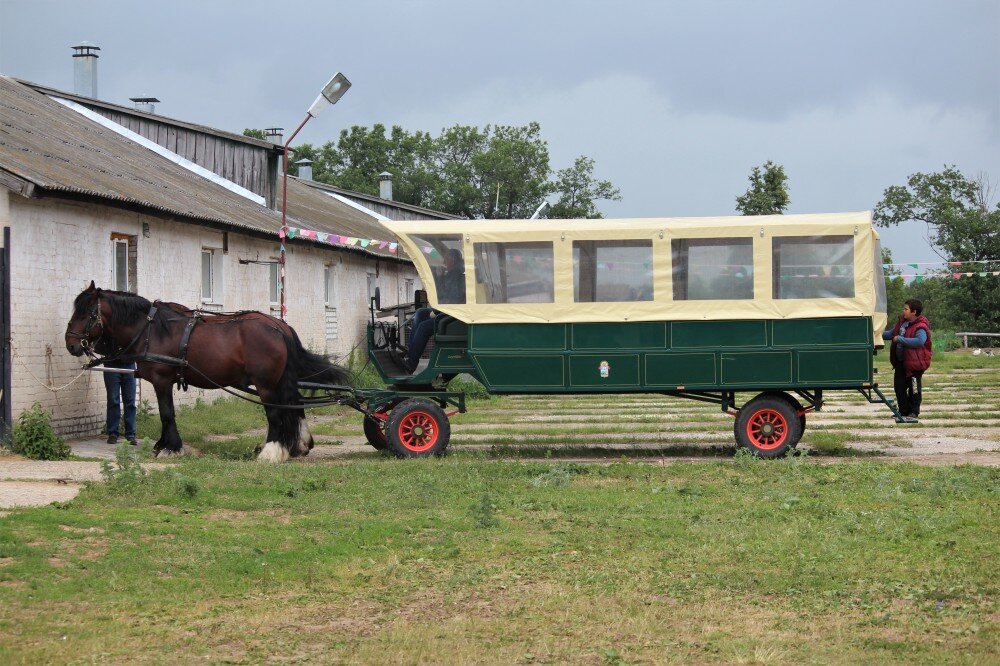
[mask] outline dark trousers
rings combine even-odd
[[[134,440],[136,436],[136,389],[137,381],[134,373],[115,373],[107,372],[103,373],[105,386],[107,394],[107,435],[120,435],[119,429],[122,412],[124,406],[125,439]]]
[[[916,371],[908,378],[904,367],[895,367],[894,372],[894,390],[899,410],[903,416],[919,416],[922,399],[922,379],[923,371]]]
[[[428,341],[433,334],[434,328],[434,318],[431,316],[433,311],[431,308],[420,308],[415,313],[411,325],[410,337],[408,347],[408,361],[412,369],[415,368],[419,361]]]

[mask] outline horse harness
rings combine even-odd
[[[201,312],[195,311],[189,316],[179,344],[178,357],[150,352],[150,328],[159,309],[157,304],[161,301],[156,301],[151,306],[146,318],[145,324],[136,332],[131,341],[116,354],[110,355],[91,362],[87,367],[92,367],[109,361],[144,362],[158,363],[177,367],[176,383],[178,387],[186,391],[189,387],[184,373],[188,366],[187,356],[189,343],[192,332],[197,323],[204,321]],[[141,354],[126,354],[139,340],[145,332],[145,348]],[[89,323],[85,333],[89,336],[89,332],[94,323]],[[103,332],[103,324],[98,313],[97,319]],[[97,311],[99,305],[94,308]]]

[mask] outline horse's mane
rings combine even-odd
[[[111,306],[111,326],[127,326],[135,323],[139,320],[148,316],[152,303],[145,298],[130,292],[101,289],[100,296],[107,299]],[[169,333],[169,323],[175,319],[161,308],[155,313],[152,324],[158,334],[165,335]],[[85,291],[74,300],[74,312],[76,316],[83,315],[89,305],[91,294]]]

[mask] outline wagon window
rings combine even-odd
[[[554,301],[553,247],[551,242],[512,242],[508,243],[474,243],[476,281],[476,303],[550,303]]]
[[[855,295],[854,276],[853,236],[823,236],[819,237],[774,237],[773,242],[773,298],[779,299],[834,298],[850,298]]]
[[[574,302],[607,302],[652,301],[653,295],[652,240],[623,240],[619,241],[573,241],[574,278]]]
[[[466,304],[464,260],[462,239],[460,235],[453,235],[410,235],[411,239],[419,249],[430,268],[433,275],[438,304]]]
[[[711,239],[676,239],[672,241],[673,285],[673,300],[744,300],[753,298],[753,240],[749,238],[715,238]]]

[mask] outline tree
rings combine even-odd
[[[783,167],[769,160],[761,167],[754,167],[748,179],[751,185],[744,195],[736,197],[736,209],[743,215],[760,215],[783,214],[789,205],[790,199],[787,184],[788,179]]]
[[[908,297],[905,282],[900,270],[893,266],[893,256],[890,249],[883,246],[881,260],[883,265],[888,267],[884,269],[886,286],[888,323],[893,324],[901,311],[903,303]],[[883,270],[881,266],[875,270]]]
[[[909,176],[906,186],[894,185],[885,190],[881,201],[876,205],[873,217],[877,225],[887,227],[910,221],[920,221],[926,224],[936,251],[944,260],[966,264],[958,272],[982,272],[997,268],[981,262],[1000,258],[1000,205],[993,202],[994,189],[985,175],[970,180],[953,166],[946,166],[941,172],[928,174],[918,173]],[[949,327],[970,327],[985,331],[1000,330],[1000,280],[995,276],[981,277],[977,275],[956,280],[942,279],[941,296],[947,303],[938,314],[948,313]]]
[[[594,202],[600,199],[619,199],[621,194],[608,182],[593,179],[594,160],[581,156],[573,167],[559,172],[555,181],[550,180],[549,152],[538,122],[521,126],[489,125],[483,128],[458,125],[444,129],[436,138],[425,132],[411,133],[395,125],[389,131],[379,123],[371,127],[355,126],[341,132],[337,143],[329,142],[318,148],[308,143],[295,147],[293,162],[306,157],[313,161],[313,176],[315,180],[362,192],[377,194],[379,172],[388,171],[393,175],[393,198],[401,202],[424,206],[473,219],[490,218],[527,218],[550,193],[558,192],[567,215],[586,217],[600,216]]]
[[[245,136],[254,138],[262,140],[266,140],[266,135],[263,129],[251,128],[245,128],[242,133]]]
[[[573,166],[559,171],[556,176],[555,187],[559,195],[558,201],[552,206],[548,216],[552,218],[603,218],[594,201],[600,200],[621,201],[620,190],[607,180],[598,180],[594,178],[594,160],[585,156],[579,156]]]
[[[501,126],[485,127],[488,137],[486,150],[474,156],[472,161],[476,178],[480,185],[480,205],[475,217],[512,219],[529,217],[546,196],[552,192],[552,186],[548,179],[550,174],[548,144],[540,138],[540,123],[532,122],[524,126]]]

